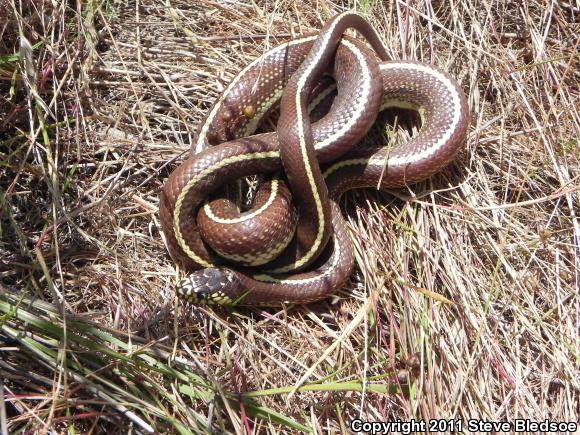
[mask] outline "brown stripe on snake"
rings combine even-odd
[[[468,112],[465,96],[454,80],[436,68],[412,62],[385,62],[380,65],[383,82],[383,106],[418,107],[424,121],[420,133],[407,144],[385,151],[377,149],[367,150],[355,148],[330,167],[325,173],[330,194],[334,198],[348,188],[376,186],[381,181],[380,188],[400,186],[429,177],[452,160],[464,140],[468,125]],[[276,142],[267,136],[254,136],[211,148],[188,160],[178,167],[167,182],[162,196],[160,209],[163,227],[169,250],[174,258],[188,268],[209,267],[213,265],[213,257],[201,258],[196,251],[193,258],[177,242],[178,237],[184,239],[197,230],[190,213],[197,210],[206,195],[224,182],[258,171],[273,172],[281,168],[280,156]],[[337,206],[332,205],[332,221],[334,236],[317,263],[315,271],[288,276],[275,276],[220,267],[215,267],[195,272],[183,281],[177,290],[180,297],[199,302],[229,303],[241,298],[241,304],[274,305],[285,302],[300,303],[312,301],[328,296],[342,286],[350,274],[353,266],[352,247]],[[318,160],[326,161],[327,147],[316,145]],[[314,128],[315,141],[319,132]]]
[[[311,264],[325,247],[331,234],[331,209],[327,191],[315,153],[313,135],[308,116],[308,98],[327,65],[331,62],[342,35],[348,28],[353,27],[369,41],[384,61],[388,58],[387,54],[373,28],[360,15],[344,13],[331,20],[322,28],[318,37],[303,63],[292,76],[284,91],[280,106],[280,116],[277,129],[281,160],[298,208],[299,219],[296,232],[295,244],[290,246],[292,257],[288,265],[274,268],[274,272],[278,273],[301,270]],[[353,47],[354,63],[349,69],[337,68],[334,75],[341,99],[348,102],[334,119],[334,130],[342,130],[340,140],[336,141],[334,159],[338,158],[362,138],[375,121],[381,99],[382,86],[377,58]],[[356,79],[360,68],[360,80]],[[343,86],[346,81],[350,86]]]
[[[292,201],[292,195],[286,184],[276,178],[262,184],[256,192],[252,209],[240,214],[239,210],[235,203],[228,198],[217,199],[204,206],[198,214],[198,223],[202,239],[217,253],[224,258],[245,266],[261,266],[271,261],[287,247],[295,233],[298,215]],[[277,216],[276,220],[272,222],[272,216]],[[250,242],[257,239],[260,244]]]

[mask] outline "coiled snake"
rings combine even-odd
[[[454,79],[437,68],[416,62],[388,61],[386,52],[373,28],[357,14],[347,12],[335,17],[325,24],[318,35],[308,35],[274,48],[242,70],[215,103],[200,129],[199,136],[190,156],[170,175],[161,194],[160,215],[167,246],[172,258],[186,269],[195,271],[178,285],[176,294],[186,300],[198,303],[265,305],[312,302],[326,297],[342,287],[351,274],[354,263],[352,243],[336,201],[345,190],[370,186],[381,189],[400,187],[426,179],[450,162],[464,142],[468,126],[469,113],[465,95]],[[388,148],[352,147],[368,132],[380,110],[389,107],[409,108],[418,110],[422,124],[420,132],[404,145]],[[240,216],[232,205],[223,200],[203,205],[208,196],[227,183],[252,174],[275,173],[284,170],[290,187],[276,178],[257,193],[254,208]],[[320,83],[327,72],[334,78],[337,94],[328,112],[316,122],[309,122],[309,105],[313,96],[324,101],[326,93]],[[280,115],[276,132],[248,136],[279,101]],[[358,40],[342,35],[350,26],[366,37],[374,52]],[[234,268],[226,261],[236,261],[243,266]],[[323,173],[319,164],[327,164]],[[251,268],[260,264],[261,271]]]

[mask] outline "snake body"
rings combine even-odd
[[[385,61],[386,54],[372,28],[356,14],[346,13],[334,18],[324,26],[319,35],[306,36],[277,47],[246,67],[228,86],[203,123],[192,155],[171,174],[161,195],[160,215],[167,246],[172,257],[185,268],[196,271],[181,282],[177,289],[178,295],[193,302],[238,303],[252,305],[276,305],[282,303],[306,303],[326,297],[344,285],[354,267],[353,249],[345,224],[335,200],[345,191],[352,188],[371,187],[382,189],[404,186],[427,178],[445,166],[454,158],[466,135],[469,115],[465,96],[458,84],[446,73],[434,67],[414,62]],[[268,265],[269,273],[230,268],[204,241],[195,217],[208,195],[227,183],[248,175],[277,172],[286,169],[294,198],[298,195],[298,231],[289,243],[286,235],[265,251],[285,251],[281,257]],[[419,134],[404,145],[390,148],[351,148],[368,132],[380,109],[388,107],[412,108],[419,111],[423,123]],[[295,218],[281,219],[279,207],[273,205],[276,198],[286,198],[282,203],[290,204],[282,182],[275,181],[264,201],[243,216],[220,218],[216,204],[206,205],[203,223],[206,227],[231,222],[252,224],[254,218],[261,217],[266,233],[276,233]],[[337,95],[327,115],[311,125],[308,119],[308,102],[315,86],[333,57],[332,73],[337,85]],[[280,99],[281,111],[277,132],[245,137]],[[215,249],[227,257],[242,260],[242,264],[260,264],[270,260],[251,250],[243,254],[227,251],[235,248],[225,246]],[[382,61],[365,45],[357,40],[340,36],[348,26],[356,28],[368,39]],[[244,241],[246,246],[258,245],[261,237],[254,230],[255,237]],[[235,240],[236,236],[220,230],[228,239]],[[329,163],[323,174],[318,163]],[[298,272],[313,263],[312,271]]]

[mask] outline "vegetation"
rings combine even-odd
[[[337,2],[103,1],[66,2],[0,0],[0,433],[150,433],[214,433],[345,432],[355,417],[366,421],[452,419],[578,421],[580,386],[580,225],[579,220],[580,132],[579,8],[572,2],[485,2],[481,1]],[[472,123],[465,150],[453,165],[429,181],[387,194],[361,190],[345,196],[342,205],[356,243],[357,272],[336,298],[312,305],[269,309],[216,310],[182,305],[174,300],[173,289],[181,275],[166,253],[157,216],[158,194],[166,176],[187,153],[201,119],[230,78],[257,55],[296,34],[312,31],[345,7],[362,12],[380,32],[393,58],[415,59],[436,64],[456,76],[469,96]],[[418,127],[402,113],[387,118],[393,140],[405,141]]]

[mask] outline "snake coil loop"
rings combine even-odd
[[[383,189],[400,187],[426,179],[445,166],[453,159],[465,140],[469,117],[466,97],[456,81],[438,68],[416,62],[387,61],[386,51],[371,26],[357,14],[346,12],[328,21],[318,35],[308,35],[274,48],[244,68],[234,79],[213,106],[202,126],[191,156],[175,169],[167,180],[160,198],[160,217],[168,249],[173,259],[186,269],[195,271],[181,282],[177,289],[178,295],[186,300],[199,303],[270,305],[311,302],[328,296],[343,286],[350,276],[354,263],[352,242],[336,201],[348,189],[367,187]],[[421,131],[406,144],[389,148],[352,147],[368,132],[379,111],[390,107],[412,108],[419,112],[422,122]],[[279,172],[284,169],[298,214],[293,214],[290,196],[284,181],[275,179],[253,209],[239,216],[223,202],[204,204],[207,196],[227,183],[248,175]],[[327,114],[314,123],[310,122],[308,112],[312,94],[323,100],[327,93],[316,90],[325,71],[333,75],[337,94]],[[280,116],[276,133],[251,135],[280,100]],[[342,35],[350,26],[362,34],[373,47],[374,52],[357,40]],[[265,264],[266,271],[230,267],[224,257],[248,266]],[[296,232],[281,230],[294,224],[298,221]],[[321,163],[328,165],[324,172],[319,168]]]

